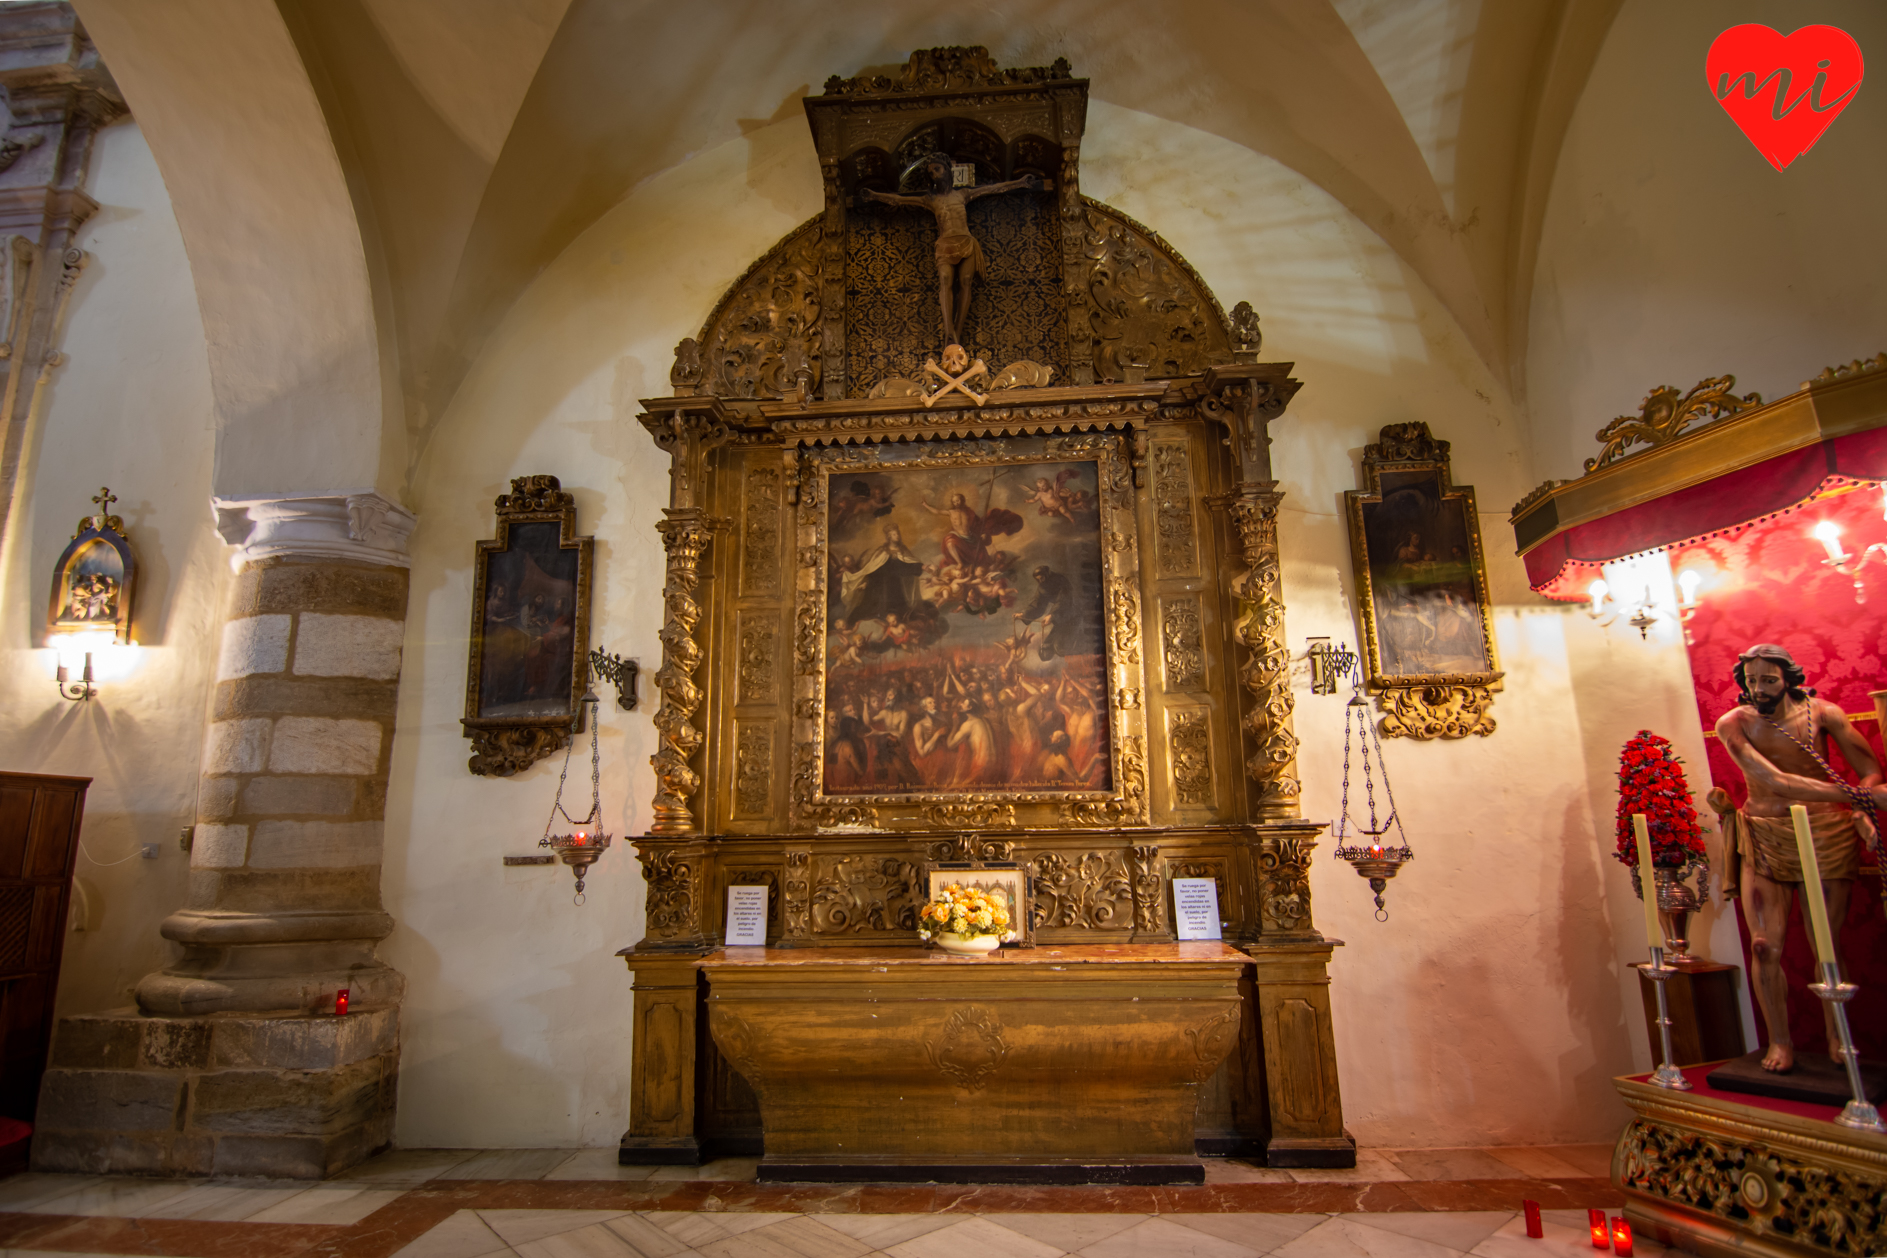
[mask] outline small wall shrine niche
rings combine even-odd
[[[626,953],[636,974],[635,1098],[625,1160],[658,1160],[759,1142],[759,1104],[702,1025],[698,969],[721,943],[728,886],[775,887],[769,948],[916,948],[931,867],[962,861],[1016,869],[1028,918],[1008,946],[1175,945],[1169,879],[1215,878],[1230,940],[1247,948],[1253,975],[1236,1052],[1201,1066],[1200,1136],[1220,1151],[1260,1147],[1276,1164],[1353,1163],[1341,1123],[1325,969],[1331,946],[1313,925],[1307,870],[1321,825],[1301,817],[1269,431],[1300,386],[1287,363],[1260,363],[1258,315],[1245,302],[1228,319],[1200,277],[1153,232],[1078,191],[1088,85],[1066,65],[1000,69],[980,47],[915,52],[899,76],[835,78],[805,104],[825,180],[825,210],[756,262],[677,351],[670,397],[645,400],[641,422],[670,460],[670,503],[659,526],[667,556],[652,824],[634,842],[647,879],[647,936]]]
[[[99,512],[81,518],[73,537],[55,562],[47,621],[47,637],[50,644],[68,635],[99,635],[118,645],[129,643],[132,600],[138,571],[122,518],[110,511],[118,497],[103,487],[92,499]]]

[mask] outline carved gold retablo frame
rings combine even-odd
[[[1146,683],[1140,647],[1141,607],[1134,535],[1134,484],[1123,435],[1109,432],[1078,435],[863,444],[813,450],[802,455],[802,484],[797,521],[802,566],[794,611],[794,745],[791,800],[795,823],[817,828],[856,828],[862,818],[878,817],[882,822],[954,827],[1037,825],[1147,825],[1145,711],[1141,705],[1126,706],[1125,695],[1138,695]],[[972,789],[829,790],[826,778],[829,721],[826,709],[834,627],[829,618],[833,507],[828,487],[854,471],[866,474],[941,469],[992,479],[1005,470],[1049,463],[1093,466],[1096,475],[1095,530],[1099,561],[1098,612],[1108,740],[1105,783],[1100,788],[1014,789],[1000,786]],[[1009,624],[1020,605],[995,613]]]
[[[1496,725],[1489,712],[1503,675],[1498,666],[1485,561],[1473,488],[1451,483],[1449,442],[1434,439],[1423,422],[1383,426],[1378,442],[1365,447],[1362,489],[1345,494],[1367,681],[1382,703],[1381,734],[1426,739],[1491,735]]]

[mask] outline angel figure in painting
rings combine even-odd
[[[987,270],[980,246],[969,231],[966,206],[972,199],[1022,188],[1042,191],[1048,183],[1035,174],[993,184],[956,189],[953,164],[943,153],[933,153],[922,160],[922,170],[932,190],[924,196],[908,196],[863,189],[863,196],[890,205],[921,207],[932,211],[937,221],[938,236],[935,248],[945,346],[959,345],[970,303],[973,279]]]

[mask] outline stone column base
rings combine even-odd
[[[33,1169],[43,1172],[319,1178],[337,1173],[387,1147],[392,1138],[399,1044],[397,1007],[377,1006],[334,1015],[228,1013],[191,1017],[151,1017],[129,1010],[59,1019],[40,1095],[32,1155]]]

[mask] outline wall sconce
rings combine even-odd
[[[1606,628],[1622,616],[1648,640],[1648,629],[1662,619],[1673,618],[1686,627],[1686,642],[1690,641],[1688,625],[1700,604],[1696,592],[1702,577],[1691,570],[1674,579],[1667,555],[1658,552],[1603,564],[1604,577],[1593,581],[1588,588],[1587,615]]]
[[[95,695],[93,653],[87,649],[83,656],[83,669],[80,682],[76,686],[69,684],[70,667],[65,661],[67,656],[61,650],[56,670],[56,679],[60,695],[67,700],[80,701],[88,700]]]
[[[1825,549],[1827,557],[1820,562],[1852,580],[1856,604],[1865,604],[1866,596],[1861,574],[1867,563],[1876,556],[1887,557],[1887,543],[1876,542],[1857,552],[1845,552],[1840,542],[1841,528],[1832,521],[1824,520],[1812,527],[1811,534]],[[1883,515],[1887,518],[1887,485],[1883,485]]]
[[[637,661],[610,654],[600,646],[590,652],[589,660],[592,672],[614,686],[617,692],[618,707],[623,710],[635,710],[637,703],[637,686],[639,667]]]
[[[1330,645],[1328,636],[1308,638],[1307,658],[1310,664],[1312,693],[1320,695],[1332,695],[1337,693],[1339,679],[1348,677],[1357,660],[1356,654],[1347,649],[1347,643],[1335,648]]]

